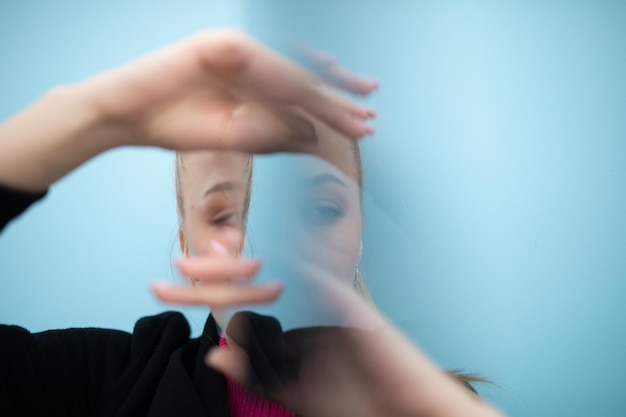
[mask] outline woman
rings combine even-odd
[[[282,167],[285,173],[263,190],[271,195],[264,198],[271,201],[270,218],[263,218],[264,229],[270,229],[273,238],[281,228],[288,235],[296,236],[295,245],[278,240],[273,249],[287,256],[298,256],[309,264],[324,265],[318,273],[328,273],[351,284],[365,301],[374,307],[358,269],[362,248],[361,235],[362,217],[361,202],[363,179],[359,146],[311,119],[318,136],[318,145],[314,152],[318,160],[299,156],[289,157],[292,167]],[[208,304],[220,328],[225,329],[227,320],[220,304],[212,301],[215,296],[232,284],[209,263],[241,257],[251,192],[252,159],[242,154],[209,152],[188,152],[176,154],[176,190],[179,219],[179,241],[184,258],[178,265],[193,282],[194,289],[172,289],[164,294],[161,286],[154,287],[163,301]],[[254,395],[232,380],[227,381],[230,416],[289,415],[289,411],[275,403]],[[468,389],[475,393],[470,384],[471,376],[452,372]],[[204,267],[194,267],[188,261],[190,256],[205,258]],[[203,337],[220,338],[220,346],[227,346],[225,335],[203,333]],[[255,261],[249,264],[250,271],[242,271],[247,277],[258,271],[259,264]],[[293,307],[291,311],[303,310],[301,305]],[[246,286],[237,286],[234,291],[245,290]],[[210,329],[219,327],[211,324]]]
[[[180,150],[211,149],[259,153],[281,151],[314,152],[319,144],[310,117],[351,139],[373,132],[366,122],[372,111],[356,106],[326,91],[313,76],[237,32],[206,32],[111,72],[99,75],[75,86],[56,89],[29,108],[0,126],[0,179],[2,198],[0,221],[2,227],[44,194],[50,185],[93,156],[117,146],[156,146]],[[34,334],[15,326],[0,326],[0,413],[4,415],[88,414],[99,415],[228,415],[226,386],[217,370],[241,377],[246,353],[235,347],[214,351],[217,341],[206,338],[189,340],[189,326],[180,314],[166,313],[138,321],[133,334],[97,329],[53,331]],[[392,327],[380,327],[383,343],[354,338],[333,340],[331,353],[350,357],[340,369],[339,378],[310,379],[302,391],[293,390],[286,403],[301,415],[351,415],[355,408],[362,408],[366,415],[458,415],[459,411],[476,415],[495,415],[492,409],[470,397],[431,364]],[[216,281],[214,288],[156,288],[159,297],[177,302],[200,303],[221,307],[274,301],[282,288],[278,285],[223,286],[228,277],[253,276],[259,263],[223,256],[187,259],[180,265],[181,271],[204,282]],[[330,294],[352,309],[363,305],[337,287]],[[349,85],[359,85],[355,92],[372,91],[376,83],[354,77]],[[352,395],[343,397],[341,407],[326,394],[343,391],[352,386]],[[234,236],[212,247],[218,253],[239,240]],[[383,322],[370,308],[359,312],[371,322]],[[365,359],[367,355],[385,353],[375,367]],[[307,389],[316,386],[325,388],[316,392],[329,400],[322,402]],[[215,324],[209,321],[205,333],[216,334]],[[373,388],[387,397],[367,396]],[[210,350],[210,368],[205,366],[205,353]],[[397,388],[400,380],[411,390]]]

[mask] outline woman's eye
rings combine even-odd
[[[215,217],[211,220],[211,224],[218,226],[234,226],[240,224],[240,217],[238,213],[230,213]]]
[[[302,210],[302,213],[304,220],[310,223],[318,225],[326,225],[334,222],[343,216],[343,210],[337,205],[331,202],[318,202],[310,205]]]

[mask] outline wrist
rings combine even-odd
[[[31,106],[0,125],[0,181],[7,186],[26,191],[41,191],[83,163],[97,155],[123,143],[117,131],[106,123],[92,103],[89,89],[80,84],[54,88]]]
[[[122,121],[114,117],[102,104],[108,93],[106,83],[101,81],[102,76],[97,76],[78,84],[60,87],[53,90],[50,94],[59,96],[61,101],[70,103],[77,115],[78,122],[77,127],[80,132],[78,136],[85,144],[93,149],[94,155],[117,147],[133,145],[128,129]]]

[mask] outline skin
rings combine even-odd
[[[324,268],[342,282],[352,284],[355,274],[355,269],[360,257],[362,225],[363,221],[360,203],[360,191],[358,187],[358,174],[353,149],[347,141],[336,133],[320,124],[315,124],[319,139],[314,155],[325,161],[324,163],[309,159],[297,162],[298,167],[295,172],[283,177],[284,183],[280,183],[277,187],[295,187],[296,191],[293,196],[286,195],[287,200],[293,198],[297,201],[297,216],[290,225],[299,233],[298,243],[294,249],[306,261]]]
[[[318,78],[236,30],[205,32],[145,56],[122,67],[96,75],[81,83],[56,88],[27,109],[0,125],[0,181],[7,186],[30,191],[41,191],[94,156],[118,146],[152,146],[180,150],[233,150],[252,153],[264,153],[281,151],[308,152],[316,142],[315,131],[303,115],[309,115],[353,139],[374,132],[366,121],[374,113],[366,108],[355,105],[329,91]],[[373,80],[353,76],[344,88],[355,93],[371,92],[378,86]]]
[[[186,153],[181,171],[180,192],[183,198],[182,222],[179,231],[179,237],[182,251],[184,255],[200,256],[222,251],[237,257],[241,252],[243,243],[239,236],[244,230],[244,204],[246,195],[249,191],[247,181],[250,169],[246,155],[229,152],[205,152]]]
[[[338,285],[338,280],[321,279],[318,290],[342,321],[355,324],[358,329],[324,329],[303,334],[301,348],[307,358],[301,369],[298,382],[282,391],[269,393],[271,398],[284,404],[301,415],[422,416],[455,416],[459,415],[498,416],[498,412],[487,404],[468,394],[466,388],[440,370],[408,340],[387,323],[379,314],[363,304],[349,286]],[[247,176],[245,158],[239,155],[214,153],[204,153],[185,156],[185,171],[182,186],[185,219],[180,232],[181,246],[186,257],[180,262],[181,270],[202,281],[202,288],[179,288],[178,296],[161,298],[209,305],[220,323],[220,308],[235,306],[241,299],[241,293],[255,284],[230,285],[229,279],[233,276],[253,277],[260,267],[258,261],[238,260],[226,271],[217,267],[217,259],[233,261],[240,256],[243,238],[241,209],[245,195]],[[360,257],[362,217],[356,183],[350,188],[332,179],[305,190],[304,194],[321,204],[313,204],[313,226],[305,225],[307,235],[314,235],[304,247],[314,264],[337,263],[329,269],[344,272],[351,279],[355,262]],[[351,145],[342,136],[320,124],[315,124],[319,142],[312,153],[331,164],[314,164],[303,169],[305,180],[334,177],[339,180],[358,182],[358,177]],[[247,374],[247,353],[229,338],[229,349],[215,349],[207,355],[207,364],[245,383]],[[238,185],[206,196],[206,190],[225,183]],[[328,206],[336,204],[344,208],[341,216],[326,215]],[[298,172],[292,172],[284,178],[296,177],[295,183],[299,183]],[[280,288],[276,288],[272,301],[279,296]],[[272,291],[273,287],[255,286]],[[360,325],[372,330],[359,330]]]
[[[250,167],[247,156],[241,153],[204,151],[185,153],[180,171],[180,192],[183,198],[182,219],[179,229],[179,240],[183,257],[178,263],[179,270],[193,281],[199,281],[201,285],[185,293],[197,299],[201,295],[210,308],[216,313],[221,307],[242,303],[263,301],[267,299],[275,299],[281,289],[279,285],[268,285],[255,288],[248,286],[239,286],[235,289],[229,288],[230,277],[251,278],[257,273],[261,265],[258,260],[239,260],[243,248],[245,223],[244,204],[249,188],[248,180]],[[228,275],[219,273],[218,267],[227,268]],[[210,275],[205,274],[206,269],[213,271]],[[203,260],[203,263],[196,263],[197,260]]]
[[[183,258],[177,263],[180,271],[194,281],[202,282],[196,291],[159,284],[154,288],[163,300],[171,300],[165,293],[176,291],[176,296],[170,301],[181,301],[183,296],[185,302],[208,305],[220,323],[220,307],[273,300],[278,296],[281,288],[279,283],[257,287],[263,290],[261,299],[252,298],[248,286],[226,287],[231,282],[229,277],[252,278],[262,265],[259,260],[242,260],[238,265],[232,261],[241,257],[244,239],[244,228],[243,208],[248,188],[249,169],[246,156],[237,152],[185,152],[181,169],[180,191],[183,200],[182,221],[179,230],[179,240]],[[307,236],[312,236],[303,246],[308,260],[315,263],[322,262],[351,284],[354,274],[354,270],[361,254],[361,229],[362,221],[357,184],[358,178],[352,148],[348,141],[329,128],[309,118],[319,140],[310,153],[327,161],[347,177],[340,179],[325,165],[315,165],[304,170],[307,180],[317,180],[306,191],[306,205],[304,226]],[[222,267],[231,267],[226,278],[215,271],[208,272],[218,261]],[[206,270],[195,263],[195,259],[205,259]]]
[[[151,146],[186,151],[196,150],[235,151],[252,153],[287,152],[315,152],[318,148],[318,123],[333,130],[347,140],[353,140],[374,132],[366,121],[374,115],[371,110],[351,103],[325,88],[323,81],[241,33],[233,31],[211,31],[202,33],[157,51],[119,68],[99,74],[77,84],[56,88],[28,108],[0,125],[0,183],[14,189],[36,192],[43,190],[94,156],[119,146]],[[471,397],[465,390],[433,365],[420,350],[363,303],[351,289],[334,279],[324,284],[333,305],[340,307],[339,313],[356,316],[381,326],[376,338],[323,338],[319,341],[338,341],[310,353],[315,366],[283,401],[301,414],[314,417],[359,415],[364,416],[409,416],[448,417],[467,415],[484,417],[499,415],[495,410]],[[203,282],[201,288],[156,285],[153,290],[160,299],[174,303],[230,306],[240,304],[271,302],[281,292],[276,284],[226,286],[230,277],[252,277],[259,266],[258,261],[241,260],[232,256],[230,243],[239,240],[226,238],[227,234],[215,234],[213,240],[222,244],[206,248],[200,245],[193,249],[208,255],[184,258],[178,265],[182,273]],[[377,88],[377,82],[352,75],[329,63],[332,82],[344,90],[357,94],[367,94]],[[233,349],[209,352],[208,365],[239,378],[246,353]],[[344,166],[333,154],[326,157],[336,166]],[[328,378],[323,369],[331,370],[337,378]],[[353,251],[357,244],[347,244]],[[218,254],[209,256],[210,248]]]

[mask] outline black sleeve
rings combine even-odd
[[[118,417],[146,415],[160,380],[173,353],[189,340],[189,326],[182,314],[169,312],[139,320],[132,334],[120,331],[100,329],[71,329],[32,333],[18,326],[0,325],[0,416],[114,416]],[[0,231],[13,219],[20,215],[31,205],[45,196],[47,192],[33,193],[16,190],[0,185]]]
[[[33,334],[18,326],[0,326],[0,416],[50,416],[54,415],[75,416],[120,416],[145,415],[170,358],[174,351],[189,340],[189,326],[182,314],[169,312],[137,321],[133,334],[120,331],[100,329],[73,329],[50,331]]]
[[[31,205],[45,196],[47,191],[39,193],[34,193],[12,189],[0,184],[0,233],[8,223],[13,219],[17,217],[25,211]]]
[[[53,331],[33,334],[22,328],[15,326],[0,326],[0,415],[11,416],[85,415],[103,387],[122,373],[128,358],[130,335],[119,332],[93,329]]]

